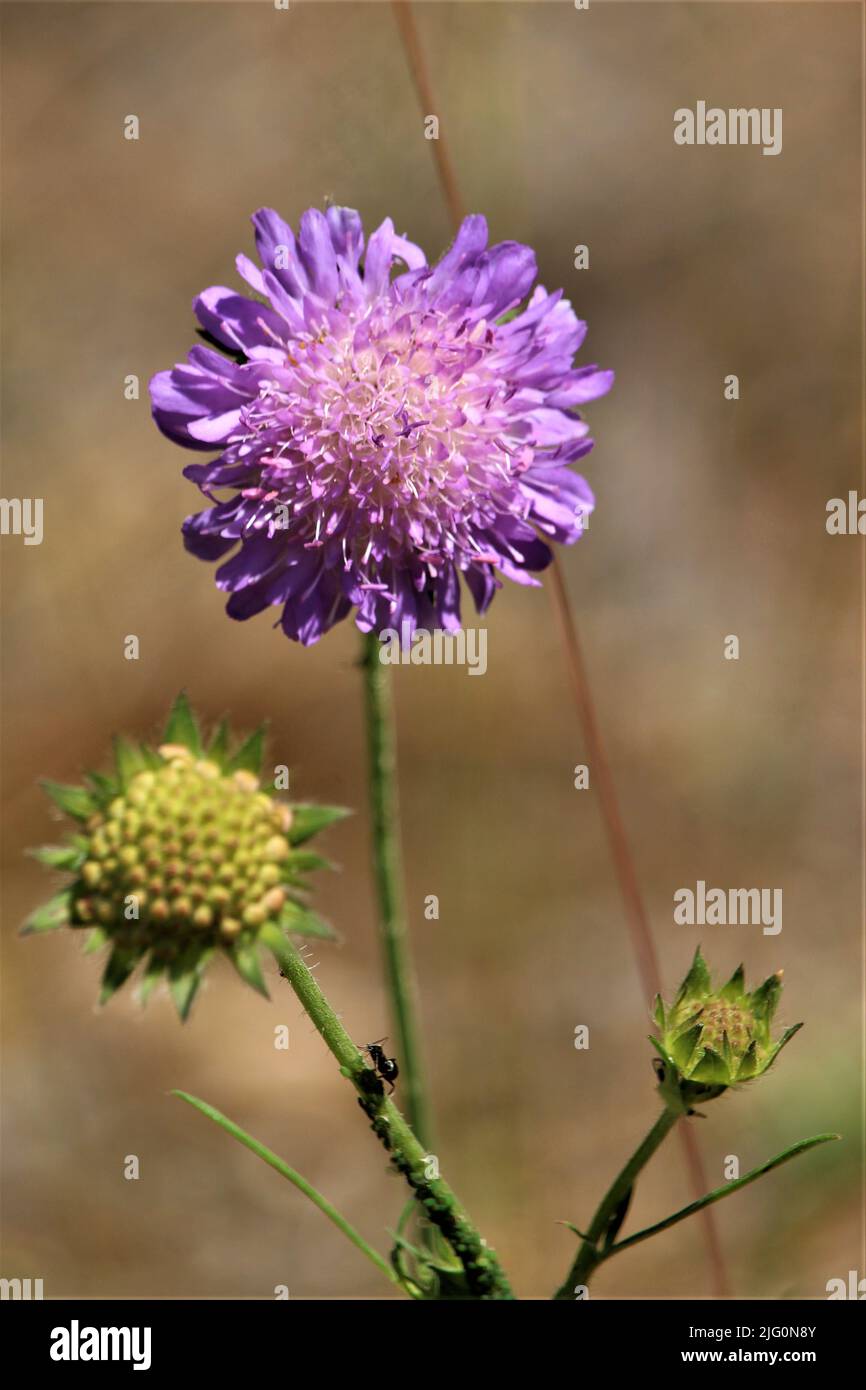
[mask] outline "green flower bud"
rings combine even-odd
[[[780,1051],[803,1024],[792,1025],[776,1040],[772,1040],[770,1027],[782,990],[781,971],[771,976],[751,994],[745,991],[742,964],[723,987],[714,991],[706,964],[698,947],[689,972],[680,987],[673,1004],[666,1007],[658,996],[653,1014],[659,1036],[650,1039],[662,1060],[657,1066],[662,1097],[669,1108],[682,1113],[719,1096],[730,1087],[750,1080],[766,1071]]]
[[[267,994],[256,948],[276,942],[275,933],[332,934],[296,897],[302,875],[318,858],[293,848],[344,813],[338,808],[305,806],[294,809],[263,792],[259,775],[263,743],[261,730],[232,752],[226,727],[219,728],[207,750],[185,696],[176,701],[158,750],[115,740],[116,774],[112,777],[92,773],[85,789],[45,783],[49,795],[79,823],[71,845],[40,852],[46,863],[70,871],[73,881],[25,924],[25,931],[44,931],[61,926],[92,927],[88,950],[108,942],[110,953],[103,979],[101,1000],[106,1001],[148,955],[141,992],[145,998],[163,973],[167,976],[181,1017],[186,1017],[205,967],[217,949],[227,953],[246,982]],[[138,916],[128,915],[134,900]]]

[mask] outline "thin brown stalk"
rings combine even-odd
[[[558,562],[554,556],[550,592],[558,622],[572,690],[592,766],[602,814],[626,914],[627,923],[643,992],[649,1004],[661,989],[659,965],[652,931],[645,909],[594,704],[578,636],[577,625]],[[410,0],[391,0],[422,115],[439,114]],[[464,208],[447,142],[440,130],[438,139],[430,141],[440,183],[455,231],[464,217]],[[716,1297],[726,1297],[730,1289],[714,1212],[704,1208],[701,1217]],[[707,1191],[707,1178],[693,1129],[686,1124],[677,1126],[692,1188],[697,1199]]]
[[[393,11],[407,58],[409,68],[422,114],[426,116],[439,114],[432,90],[423,50],[410,3],[406,0],[392,0]],[[456,229],[463,219],[464,211],[454,168],[450,156],[448,143],[440,129],[437,139],[429,141],[432,151],[444,197],[452,223]]]
[[[649,1005],[661,990],[661,979],[654,939],[642,897],[620,810],[615,786],[599,724],[578,636],[577,625],[558,561],[555,556],[549,572],[552,577],[550,592],[562,639],[573,695],[582,726],[595,786],[625,908],[627,922],[643,992]],[[713,1275],[714,1291],[717,1297],[728,1297],[729,1289],[725,1262],[714,1213],[706,1208],[700,1214]],[[687,1123],[677,1128],[695,1198],[701,1198],[709,1187],[694,1130]]]

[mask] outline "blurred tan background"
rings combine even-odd
[[[192,296],[211,283],[235,284],[234,253],[253,249],[248,214],[272,204],[291,222],[326,197],[361,209],[368,231],[387,214],[434,258],[449,241],[449,225],[389,4],[293,4],[286,14],[267,4],[3,4],[4,495],[45,497],[44,544],[4,537],[4,1276],[43,1276],[47,1296],[225,1296],[382,1297],[380,1277],[301,1196],[167,1092],[176,1085],[207,1098],[287,1158],[383,1249],[404,1197],[329,1057],[278,977],[268,1006],[219,966],[183,1029],[163,997],[141,1012],[130,988],[97,1013],[98,965],[71,934],[19,941],[20,918],[51,891],[47,874],[22,853],[57,834],[36,778],[73,779],[104,760],[112,731],[151,735],[181,686],[208,718],[272,719],[274,760],[291,764],[295,794],[359,808],[326,842],[343,871],[320,884],[319,904],[345,934],[342,948],[321,948],[318,977],[359,1041],[388,1034],[372,903],[355,631],[347,622],[310,652],[288,643],[262,618],[241,626],[225,618],[211,568],[183,553],[178,527],[201,500],[180,470],[192,458],[156,434],[144,383],[193,345]],[[823,1296],[826,1281],[860,1265],[860,539],[825,534],[825,502],[859,486],[859,6],[593,3],[585,14],[566,3],[417,4],[416,17],[465,201],[502,237],[532,243],[548,287],[563,286],[591,327],[582,359],[617,369],[614,392],[587,410],[598,445],[584,466],[599,503],[587,539],[563,558],[669,991],[675,987],[699,938],[719,973],[745,959],[750,980],[784,966],[783,1022],[807,1021],[775,1073],[695,1121],[712,1186],[732,1153],[745,1170],[801,1136],[834,1128],[846,1141],[803,1158],[717,1209],[736,1293],[756,1297]],[[525,1296],[548,1297],[568,1267],[574,1240],[557,1220],[587,1221],[604,1187],[656,1115],[647,1021],[594,791],[574,791],[571,769],[585,758],[547,592],[509,587],[492,605],[486,678],[449,668],[396,674],[408,892],[443,1167]],[[597,1296],[706,1295],[711,1288],[698,1224],[687,1223],[606,1266]],[[673,110],[696,103],[784,108],[784,152],[674,146]],[[672,893],[696,882],[784,889],[784,929],[674,927]],[[689,1200],[680,1150],[673,1141],[641,1181],[631,1231]],[[290,1052],[273,1050],[275,1024],[290,1025]],[[739,374],[741,401],[723,400],[722,380]],[[575,244],[590,245],[591,269],[573,270]],[[739,663],[721,657],[727,633],[740,636]],[[122,139],[128,113],[141,117],[140,142]],[[123,399],[126,374],[140,375],[142,399]],[[128,633],[140,636],[141,660],[123,660]],[[578,1023],[591,1027],[589,1052],[572,1047]],[[142,1179],[124,1181],[123,1158],[135,1153]],[[440,895],[440,921],[423,918],[428,893]]]

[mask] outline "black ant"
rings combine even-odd
[[[399,1068],[395,1059],[386,1056],[380,1044],[388,1039],[383,1038],[366,1045],[364,1049],[368,1054],[379,1077],[389,1083],[391,1087],[390,1095],[394,1093],[396,1080],[399,1074]]]

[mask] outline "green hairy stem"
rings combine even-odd
[[[396,775],[396,752],[390,674],[379,660],[380,644],[374,632],[363,638],[362,665],[367,733],[373,848],[381,940],[395,1032],[395,1044],[401,1070],[401,1084],[411,1125],[421,1143],[433,1144],[433,1130],[423,1069],[417,1013],[417,992],[411,958],[403,898],[403,877]]]
[[[339,1064],[341,1071],[357,1089],[359,1103],[369,1120],[371,1128],[389,1154],[392,1165],[405,1178],[427,1218],[445,1238],[461,1262],[470,1294],[476,1298],[507,1299],[514,1297],[496,1255],[479,1234],[459,1200],[443,1178],[429,1175],[438,1171],[438,1166],[389,1097],[375,1073],[366,1065],[363,1054],[346,1031],[296,948],[276,928],[263,937],[314,1025]]]
[[[597,1268],[610,1257],[664,1231],[750,1184],[781,1165],[819,1145],[841,1138],[838,1134],[826,1133],[800,1141],[738,1179],[731,1181],[696,1200],[667,1218],[618,1242],[616,1236],[626,1216],[635,1184],[639,1174],[680,1118],[684,1118],[681,1112],[665,1108],[645,1139],[625,1165],[603,1198],[587,1231],[583,1232],[566,1223],[582,1240],[566,1279],[553,1297],[558,1300],[579,1298]]]
[[[624,1220],[624,1206],[628,1201],[637,1176],[680,1117],[666,1108],[642,1143],[625,1165],[603,1198],[583,1239],[566,1280],[555,1295],[556,1299],[574,1298],[576,1289],[586,1286],[593,1272],[605,1256],[598,1248],[598,1243],[612,1228],[615,1222]]]

